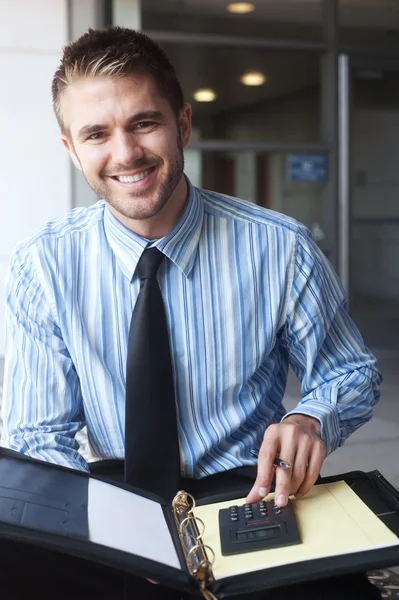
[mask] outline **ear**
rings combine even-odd
[[[191,122],[192,110],[190,104],[185,104],[180,112],[179,123],[182,145],[184,149],[189,143],[191,138],[192,126]]]
[[[75,152],[72,144],[65,135],[61,135],[61,140],[64,146],[67,150],[75,167],[79,169],[80,170],[82,170],[80,162]]]

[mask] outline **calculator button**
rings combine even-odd
[[[273,506],[275,514],[279,514],[283,511],[282,510],[279,506],[275,505],[274,504],[274,508]]]
[[[234,522],[238,521],[239,518],[238,513],[238,508],[237,506],[233,506],[229,508],[230,519],[233,523]]]

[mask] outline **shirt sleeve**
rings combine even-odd
[[[88,465],[78,450],[79,444],[75,438],[76,434],[84,425],[84,412],[78,376],[54,318],[55,310],[54,304],[44,285],[38,279],[31,256],[27,251],[14,254],[11,260],[6,282],[6,339],[4,385],[2,407],[3,429],[1,445],[38,459],[76,469],[88,471]]]
[[[302,398],[296,408],[285,415],[297,413],[309,415],[319,420],[321,427],[321,435],[329,454],[344,443],[347,437],[372,417],[372,408],[379,400],[382,377],[377,367],[376,359],[364,343],[361,334],[348,313],[345,290],[330,263],[313,241],[307,228],[300,227],[297,237],[293,268],[292,286],[283,338],[289,354],[291,366],[301,382]]]

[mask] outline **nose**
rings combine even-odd
[[[120,164],[126,166],[132,166],[137,160],[142,158],[144,154],[143,148],[142,148],[134,134],[120,130],[114,137],[112,149],[112,162],[115,164]]]

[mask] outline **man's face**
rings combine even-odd
[[[145,75],[135,75],[118,79],[103,77],[78,79],[64,94],[61,107],[63,118],[69,134],[61,137],[75,164],[81,170],[91,188],[109,203],[113,213],[125,223],[156,218],[159,213],[166,218],[176,203],[181,203],[182,185],[184,161],[183,149],[189,141],[191,130],[191,111],[189,106],[184,107],[177,118],[166,98],[160,95],[153,79]]]

